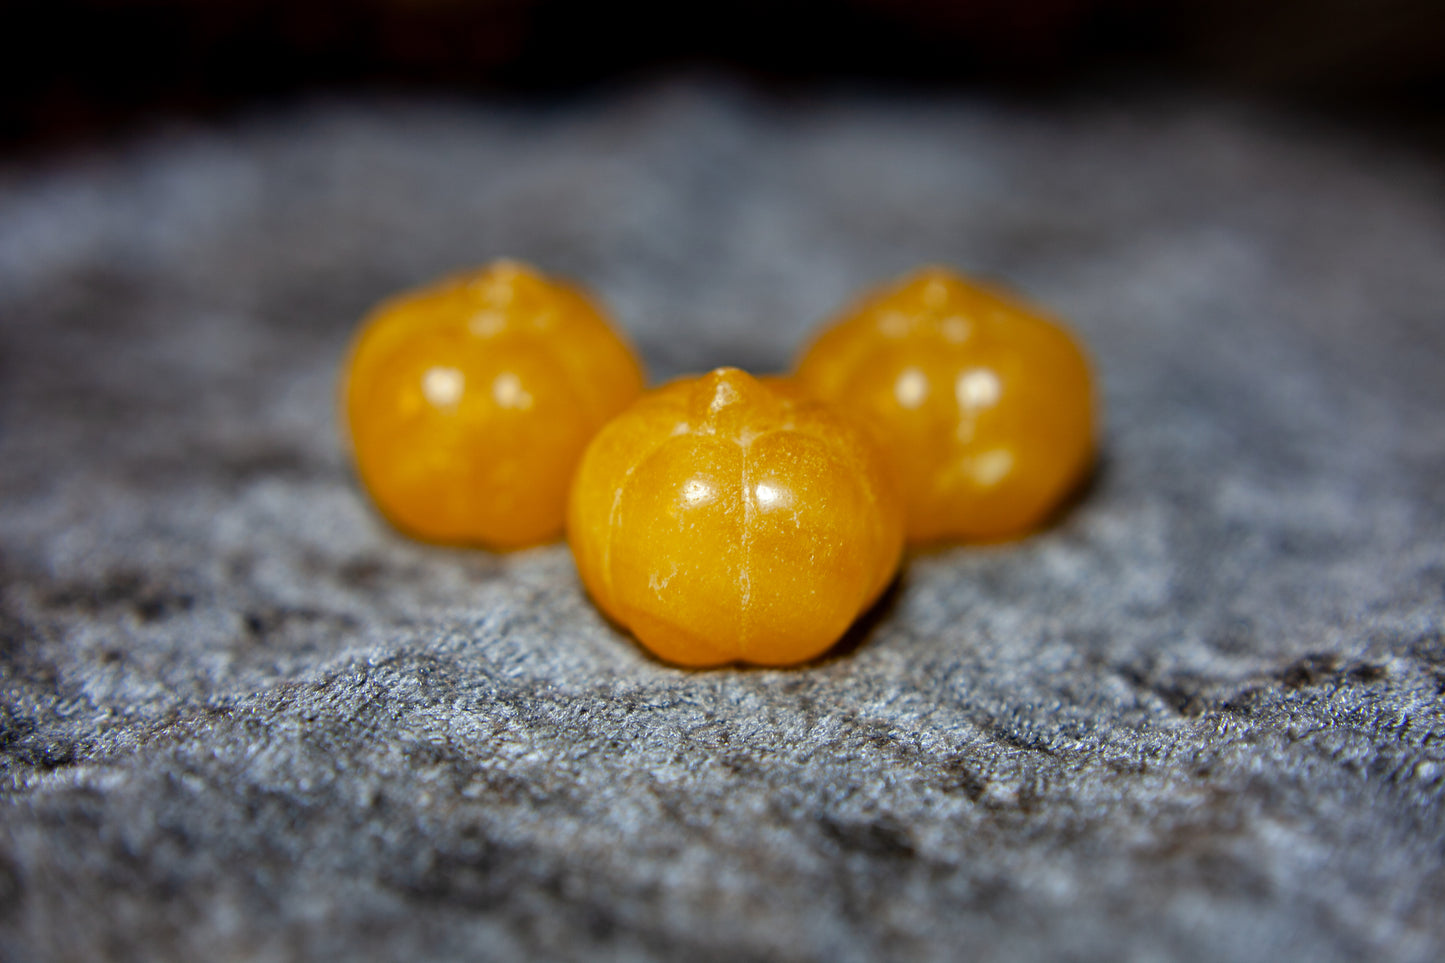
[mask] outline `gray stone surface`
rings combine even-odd
[[[555,958],[1423,960],[1445,956],[1445,379],[1445,183],[1431,158],[1282,114],[1203,102],[1026,106],[834,96],[771,100],[719,84],[685,82],[544,110],[501,104],[327,101],[202,128],[158,129],[106,148],[0,168],[0,953],[6,960]],[[781,368],[812,324],[863,284],[928,260],[1002,276],[1070,316],[1096,356],[1108,407],[1107,459],[1093,489],[1056,528],[1015,545],[955,548],[914,559],[890,604],[838,654],[800,671],[680,671],[652,662],[589,607],[563,546],[504,556],[429,548],[393,535],[365,507],[336,444],[332,390],[347,332],[367,305],[393,289],[505,253],[587,281],[614,307],[659,376],[722,363]]]

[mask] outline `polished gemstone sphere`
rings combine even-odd
[[[646,395],[603,428],[587,449],[571,492],[567,531],[584,585],[601,608],[663,660],[691,667],[739,662],[780,666],[808,660],[828,649],[879,596],[895,575],[903,545],[902,506],[873,441],[833,407],[808,397],[791,383],[780,379],[759,380],[738,369],[720,368],[705,376],[677,381]]]
[[[380,511],[404,532],[435,542],[514,548],[552,539],[562,532],[568,487],[582,450],[601,425],[632,401],[643,388],[643,372],[636,358],[594,302],[581,291],[516,262],[500,261],[480,270],[454,276],[384,302],[363,322],[346,363],[343,381],[345,418],[359,477]]]
[[[837,403],[869,428],[885,450],[906,502],[908,538],[915,543],[951,539],[997,539],[1020,535],[1043,524],[1087,474],[1095,452],[1095,397],[1088,362],[1070,333],[1035,306],[941,268],[928,267],[870,293],[841,314],[804,350],[796,369],[797,380],[821,398]]]

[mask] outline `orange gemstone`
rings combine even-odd
[[[586,294],[513,261],[499,261],[482,270],[454,276],[384,302],[367,318],[354,341],[344,375],[344,405],[358,474],[380,511],[401,530],[430,541],[514,548],[551,539],[562,531],[568,485],[583,448],[601,425],[635,398],[644,386],[641,365]]]
[[[1089,470],[1095,447],[1095,400],[1088,363],[1073,337],[1036,307],[942,269],[929,266],[866,296],[820,334],[797,364],[797,378],[820,397],[838,403],[870,428],[888,455],[907,504],[907,535],[914,543],[947,538],[994,539],[1021,534],[1044,523]]]
[[[737,369],[721,368],[705,376],[677,381],[647,394],[607,425],[590,444],[579,468],[569,503],[568,534],[583,582],[600,607],[662,659],[689,667],[737,662],[784,666],[810,659],[831,647],[892,581],[902,552],[902,507],[874,444],[834,407],[813,400],[784,379],[757,379]]]

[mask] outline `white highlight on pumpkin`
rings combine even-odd
[[[887,311],[877,321],[878,330],[884,335],[888,337],[900,338],[906,335],[911,327],[906,315],[896,311]]]
[[[994,449],[972,457],[970,472],[976,485],[983,488],[991,488],[1000,482],[1012,469],[1014,461],[1013,455],[1008,449]]]
[[[710,412],[716,413],[740,400],[740,394],[734,386],[726,381],[717,380],[714,390],[714,394],[709,406]]]
[[[960,407],[968,411],[974,411],[992,406],[997,403],[1001,395],[1001,381],[992,370],[985,368],[972,368],[960,374],[955,383],[955,396]]]
[[[527,268],[519,262],[507,258],[496,262],[487,270],[471,282],[471,290],[478,296],[490,304],[502,306],[510,305],[516,298],[515,283],[528,272]]]
[[[455,407],[462,397],[465,386],[465,375],[458,369],[445,366],[436,366],[428,369],[422,377],[422,393],[433,406],[440,408],[448,408]]]
[[[520,379],[514,372],[504,372],[496,377],[492,384],[492,395],[497,404],[508,409],[526,410],[532,407],[534,400],[532,395],[525,390]]]
[[[713,485],[706,478],[696,477],[688,480],[684,485],[682,493],[683,501],[690,507],[705,504],[713,500],[716,494]]]
[[[496,309],[488,309],[477,312],[468,320],[468,330],[477,337],[489,337],[501,332],[506,327],[506,316],[504,312]]]
[[[758,507],[763,510],[781,509],[789,507],[792,501],[791,494],[788,490],[771,482],[764,481],[758,483],[754,488],[754,494]]]
[[[915,409],[922,405],[928,394],[928,380],[922,371],[917,368],[911,367],[904,370],[899,376],[894,386],[894,392],[896,399],[901,406],[907,409]]]
[[[946,341],[957,344],[967,341],[972,332],[972,327],[968,319],[961,316],[955,315],[944,319],[939,324],[941,334]]]

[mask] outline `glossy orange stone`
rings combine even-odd
[[[581,578],[597,604],[662,659],[688,667],[737,662],[783,666],[807,660],[831,647],[892,581],[903,549],[902,506],[874,444],[837,409],[810,398],[787,380],[755,378],[738,369],[720,368],[705,376],[676,381],[646,395],[607,425],[590,444],[579,468],[569,503],[568,534]]]
[[[1044,523],[1087,473],[1094,457],[1096,406],[1089,366],[1077,342],[1041,309],[939,267],[927,267],[867,295],[822,332],[803,353],[795,370],[799,381],[822,398],[836,402],[868,426],[888,454],[907,505],[907,534],[916,543],[949,538],[996,539],[1022,534]]]
[[[430,541],[514,548],[551,539],[562,532],[568,488],[581,452],[598,428],[640,394],[644,377],[639,362],[593,301],[579,290],[513,261],[500,261],[480,270],[454,276],[384,302],[367,318],[354,341],[344,372],[344,408],[358,474],[380,511],[401,530]]]

